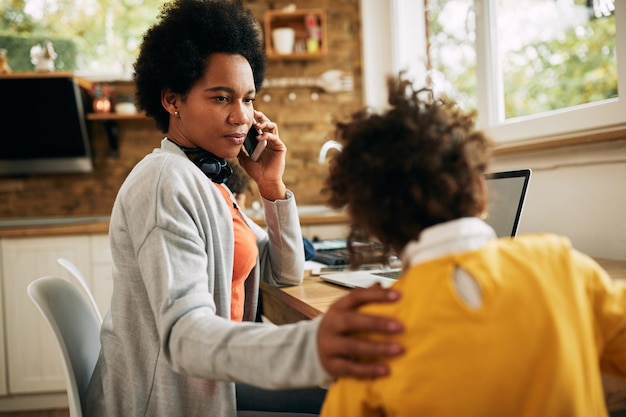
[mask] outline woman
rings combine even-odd
[[[566,238],[548,234],[526,235],[511,239],[497,239],[494,230],[479,218],[486,208],[486,187],[484,177],[492,144],[482,132],[474,130],[474,115],[466,113],[452,103],[434,99],[429,91],[415,91],[408,80],[397,77],[389,81],[389,109],[380,114],[356,113],[352,120],[337,125],[344,150],[333,161],[325,187],[331,207],[347,207],[352,220],[352,236],[366,242],[372,239],[392,248],[402,261],[404,273],[394,285],[404,296],[395,304],[367,305],[363,311],[402,319],[406,331],[392,338],[408,347],[404,355],[390,360],[391,377],[370,380],[341,377],[328,391],[321,416],[508,416],[525,417],[548,416],[605,416],[606,412],[600,371],[621,377],[626,376],[626,285],[613,281],[592,259],[573,249]]]
[[[391,333],[402,330],[398,322],[356,313],[357,306],[370,301],[396,300],[398,294],[377,288],[353,293],[338,302],[321,319],[284,326],[247,322],[255,318],[259,280],[278,285],[297,285],[302,281],[304,252],[294,196],[282,181],[286,149],[275,124],[253,107],[256,92],[264,77],[265,59],[257,22],[240,2],[180,0],[165,4],[159,20],[145,35],[134,70],[138,104],[165,134],[160,147],[137,164],[121,187],[111,214],[110,232],[114,285],[111,306],[101,329],[101,353],[88,388],[85,414],[91,416],[236,416],[235,381],[273,389],[322,385],[339,375],[373,377],[387,374],[388,368],[382,363],[360,364],[352,354],[383,357],[401,354],[401,347],[394,343],[367,343],[351,337],[352,331],[367,330]],[[231,172],[225,160],[234,157],[258,185],[263,202],[268,233],[237,210],[233,197],[223,183]],[[253,127],[263,132],[256,139],[267,140],[267,146],[257,163],[249,159],[241,149],[246,133]]]

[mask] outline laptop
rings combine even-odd
[[[489,173],[485,175],[487,185],[488,199],[488,216],[484,221],[494,229],[498,237],[515,237],[517,232],[531,175],[531,169],[523,169],[518,170]]]
[[[517,231],[524,204],[531,175],[531,169],[515,170],[490,173],[485,175],[488,195],[488,215],[485,221],[495,230],[497,237],[516,237]],[[346,270],[328,273],[320,273],[320,278],[325,281],[351,288],[360,287],[368,287],[379,281],[383,287],[389,287],[394,283],[401,272],[399,268],[387,268],[385,269],[355,270]]]

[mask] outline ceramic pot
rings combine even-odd
[[[272,35],[273,45],[275,51],[280,54],[290,54],[293,52],[295,40],[295,33],[294,29],[285,27],[283,28],[277,28],[272,31]]]

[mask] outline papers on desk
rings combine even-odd
[[[353,271],[349,265],[338,265],[334,266],[310,260],[305,262],[304,270],[306,275],[318,276],[321,275]],[[399,269],[400,265],[399,263],[394,263],[392,268],[390,268],[381,264],[365,264],[360,266],[357,270],[364,271],[382,271],[395,270]]]
[[[314,241],[311,243],[316,251],[331,250],[342,249],[346,249],[347,247],[346,239],[327,239]]]
[[[322,268],[326,268],[329,266],[312,260],[308,260],[310,261],[305,261],[304,272],[305,270],[305,276],[308,272],[309,275],[319,276],[321,272]]]

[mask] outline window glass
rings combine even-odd
[[[444,95],[457,103],[466,110],[472,110],[477,108],[476,85],[476,50],[475,46],[476,34],[473,0],[428,0],[426,13],[427,19],[428,45],[428,81],[433,89],[440,95]]]
[[[28,42],[36,44],[43,39],[51,39],[54,47],[60,58],[64,56],[61,49],[66,48],[66,43],[60,40],[70,40],[76,50],[75,59],[54,63],[65,66],[57,69],[90,74],[130,74],[143,33],[155,21],[161,6],[166,0],[0,0],[0,36],[10,36],[22,38],[13,43],[9,41],[12,47],[7,54],[16,64],[22,66],[16,70],[25,71],[33,68],[22,68],[24,55],[28,55],[30,46]]]
[[[564,134],[613,126],[624,125],[625,100],[619,100],[618,82],[626,83],[625,61],[619,55],[626,55],[626,44],[620,37],[615,11],[615,7],[625,7],[610,0],[426,0],[429,81],[436,92],[457,102],[466,110],[478,109],[479,125],[485,128],[499,141],[552,137]]]
[[[617,75],[615,19],[613,14],[596,16],[593,12],[593,7],[589,7],[582,1],[577,4],[574,0],[497,0],[497,36],[498,57],[500,61],[504,95],[504,111],[506,119],[570,107],[617,97]]]

